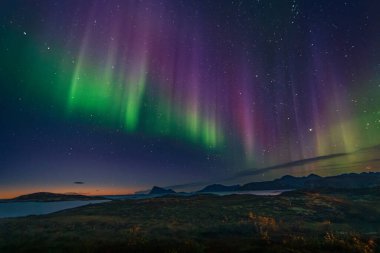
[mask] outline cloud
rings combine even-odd
[[[268,167],[258,169],[250,170],[246,170],[238,173],[234,176],[228,179],[235,179],[240,178],[246,176],[251,176],[261,174],[270,171],[283,169],[295,166],[300,166],[316,162],[321,160],[325,160],[338,157],[345,156],[349,155],[349,153],[336,153],[338,154],[333,154],[329,155],[321,156],[310,158],[294,161],[286,163]]]
[[[76,181],[72,183],[76,184],[84,184],[84,182],[80,181]]]

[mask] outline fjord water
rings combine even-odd
[[[0,218],[21,217],[21,216],[36,215],[48,214],[66,209],[73,208],[90,204],[94,204],[101,203],[109,201],[109,200],[88,200],[86,201],[68,201],[46,202],[8,202],[0,203]]]
[[[4,218],[19,217],[31,215],[40,215],[47,214],[68,209],[82,206],[90,204],[94,204],[106,202],[110,201],[112,199],[143,199],[161,196],[163,195],[134,194],[136,195],[107,196],[106,197],[110,200],[98,200],[76,201],[67,201],[45,202],[6,202],[0,203],[0,218]],[[265,195],[278,195],[287,190],[270,190],[266,191],[255,191],[233,192],[210,192],[207,194],[223,195],[242,194]],[[188,193],[184,194],[174,194],[180,196],[188,196],[197,195],[200,193]]]
[[[285,189],[283,190],[264,190],[246,191],[240,191],[222,192],[210,192],[211,194],[220,195],[218,196],[233,195],[235,194],[240,195],[248,195],[267,196],[275,196],[279,195],[284,192],[291,191],[294,189]]]
[[[183,192],[172,194],[169,195],[173,196],[181,196],[185,197],[192,196],[208,194],[211,194],[220,196],[231,195],[240,194],[244,194],[262,196],[272,196],[279,195],[284,192],[288,191],[292,191],[294,189],[284,189],[282,190],[266,190],[244,191],[237,191],[215,192],[188,192],[190,193]],[[110,199],[115,200],[134,199],[146,199],[164,196],[168,194],[131,194],[129,195],[119,195],[101,196]]]

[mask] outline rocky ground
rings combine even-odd
[[[48,215],[0,219],[0,253],[11,252],[366,252],[380,252],[380,188],[354,190],[335,190],[301,191],[288,192],[278,196],[233,195],[227,196],[201,195],[189,197],[179,197],[171,196],[141,200],[121,200],[71,209]]]

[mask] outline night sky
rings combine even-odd
[[[0,198],[36,191],[73,192],[88,194],[121,194],[147,189],[154,185],[166,186],[202,182],[218,182],[248,171],[256,176],[249,179],[266,180],[286,175],[307,175],[312,173],[328,176],[344,172],[380,171],[378,160],[380,135],[380,2],[368,0],[344,1],[275,0],[217,1],[146,0],[138,1],[11,1],[0,2]],[[374,148],[375,157],[361,154],[361,160],[344,158],[346,165],[334,170],[332,166],[306,166],[264,171],[266,167],[298,160],[340,153],[355,153]]]

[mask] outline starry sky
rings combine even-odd
[[[240,0],[228,1],[197,0],[191,1],[173,0],[83,1],[11,1],[0,2],[0,198],[35,191],[76,192],[86,194],[123,194],[146,189],[154,185],[166,186],[202,182],[218,182],[235,179],[237,175],[250,175],[249,180],[268,180],[288,174],[303,175],[314,173],[322,175],[379,170],[380,118],[380,17],[377,13],[380,5],[377,1]],[[277,165],[317,157],[325,157],[331,163],[273,169]],[[344,158],[336,157],[331,154],[343,154]]]

